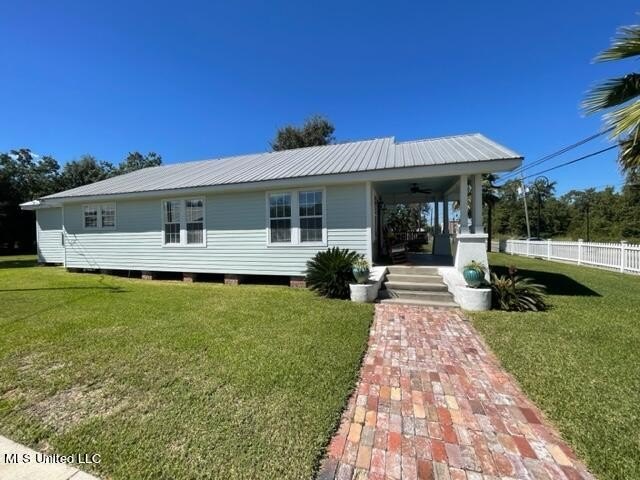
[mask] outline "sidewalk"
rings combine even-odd
[[[74,467],[67,464],[57,463],[36,463],[35,459],[38,452],[16,443],[4,437],[0,436],[0,479],[5,480],[99,480],[98,478],[81,471]],[[17,453],[17,457],[11,456]]]

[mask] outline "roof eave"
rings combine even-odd
[[[49,200],[41,199],[37,199],[19,204],[21,210],[29,211],[50,208],[62,207],[62,198],[57,198]]]

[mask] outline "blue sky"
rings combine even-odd
[[[630,71],[636,64],[591,64],[594,54],[606,47],[618,26],[637,22],[638,5],[631,1],[493,2],[331,2],[85,2],[1,2],[0,29],[4,34],[0,50],[0,151],[22,147],[53,156],[62,163],[86,153],[117,163],[130,151],[157,151],[168,163],[267,150],[277,126],[300,122],[313,113],[325,114],[335,123],[337,140],[392,136],[404,140],[478,131],[522,153],[530,161],[589,135],[600,129],[600,117],[583,118],[578,107],[583,94],[594,81]],[[549,174],[561,190],[620,183],[614,151]],[[548,166],[604,147],[607,143],[601,139],[544,166]]]

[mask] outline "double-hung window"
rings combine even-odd
[[[111,203],[112,204],[105,204],[83,205],[83,225],[85,229],[114,229],[116,226],[116,209],[115,204]]]
[[[115,217],[116,213],[114,204],[109,204],[105,205],[101,205],[101,228],[115,228]]]
[[[84,228],[98,228],[98,216],[99,216],[98,212],[99,206],[95,205],[86,205],[82,208],[84,208]]]
[[[270,239],[271,243],[291,243],[292,217],[292,197],[291,193],[276,193],[269,196],[270,224]]]
[[[323,242],[323,191],[300,191],[298,194],[300,230],[300,243],[311,242]]]
[[[267,221],[268,241],[269,245],[311,245],[326,244],[325,211],[325,191],[320,189],[309,189],[307,190],[297,190],[285,192],[275,192],[267,194],[267,207],[268,217]]]
[[[187,244],[204,244],[204,202],[200,199],[196,199],[194,200],[186,200],[185,203],[187,240]]]
[[[199,198],[187,199],[166,200],[162,202],[163,208],[163,244],[169,246],[204,246],[206,237],[205,228],[205,204],[203,199]]]
[[[181,244],[180,225],[180,207],[181,201],[178,200],[164,201],[164,243],[169,245],[172,244]]]

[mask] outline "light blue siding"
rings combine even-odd
[[[46,263],[64,263],[64,249],[62,243],[62,208],[47,208],[36,210],[36,227],[37,241],[38,261]]]
[[[291,246],[267,246],[265,191],[206,195],[206,222],[207,238],[206,247],[168,247],[162,245],[161,198],[116,202],[116,230],[93,231],[82,229],[82,204],[65,204],[66,250],[66,267],[241,274],[286,275],[303,275],[306,263],[318,250],[327,247]],[[337,246],[367,254],[368,240],[366,226],[366,193],[365,184],[326,187],[326,218],[328,247]]]

